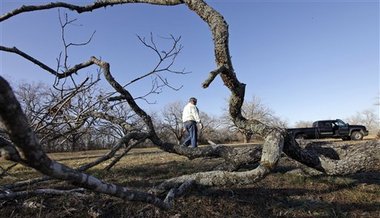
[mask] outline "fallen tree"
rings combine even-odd
[[[50,67],[15,47],[0,46],[0,51],[13,53],[37,65],[59,79],[71,77],[90,66],[98,66],[104,77],[117,94],[107,100],[125,102],[140,117],[144,124],[144,131],[136,132],[130,132],[120,140],[108,154],[89,164],[77,170],[72,169],[49,158],[43,151],[40,145],[7,81],[0,76],[0,120],[4,125],[9,135],[10,141],[2,139],[0,145],[1,157],[31,167],[52,178],[68,181],[80,187],[132,201],[138,201],[152,204],[160,208],[166,209],[171,207],[173,199],[181,195],[194,184],[209,186],[225,186],[250,184],[262,179],[274,169],[283,152],[289,157],[309,167],[330,175],[338,175],[362,171],[370,168],[371,164],[379,161],[379,141],[364,142],[359,145],[359,149],[353,148],[336,148],[331,144],[324,144],[329,149],[322,149],[315,147],[309,149],[303,148],[281,128],[267,125],[257,120],[248,119],[243,116],[241,110],[244,100],[246,84],[240,82],[234,70],[229,51],[229,37],[228,26],[222,15],[208,5],[202,0],[142,0],[138,1],[126,0],[115,1],[111,0],[102,0],[86,6],[80,6],[62,2],[54,2],[43,5],[36,5],[24,6],[9,12],[0,17],[0,23],[20,14],[56,8],[64,8],[81,13],[90,12],[97,9],[120,4],[137,3],[145,3],[161,5],[173,5],[184,4],[208,24],[213,37],[216,69],[211,72],[203,84],[203,88],[208,88],[216,77],[220,76],[225,86],[231,93],[229,101],[229,114],[236,127],[262,137],[266,140],[261,148],[250,148],[242,150],[220,145],[212,145],[195,149],[184,148],[161,140],[156,133],[151,117],[138,105],[131,93],[112,76],[110,63],[95,57],[91,57],[87,60],[61,72]],[[219,166],[217,170],[208,172],[201,172],[191,175],[186,175],[168,180],[158,186],[154,193],[165,191],[167,196],[163,199],[152,193],[133,190],[114,184],[107,183],[82,171],[113,157],[117,151],[125,144],[133,145],[132,140],[143,141],[148,140],[164,151],[185,156],[191,159],[201,157],[223,158],[225,163]],[[249,168],[244,171],[236,171],[242,167],[253,164],[254,168]],[[128,152],[126,148],[124,155]]]

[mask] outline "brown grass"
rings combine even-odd
[[[125,201],[105,195],[88,192],[87,197],[76,197],[71,195],[56,197],[43,196],[7,201],[0,201],[0,217],[146,217],[380,217],[380,171],[379,167],[374,172],[363,173],[342,177],[335,177],[320,175],[310,176],[300,173],[298,164],[284,156],[275,171],[263,180],[255,184],[241,187],[196,187],[184,196],[176,200],[174,208],[168,211],[163,211],[146,204]],[[95,175],[107,181],[116,183],[136,189],[146,190],[171,177],[211,169],[222,160],[196,159],[191,161],[181,156],[165,153],[153,148],[135,149],[109,172],[101,171],[108,163],[101,164],[89,171]],[[77,167],[91,161],[108,151],[87,151],[72,153],[60,153],[50,154],[51,158],[73,167]],[[40,174],[31,169],[19,166],[10,171],[11,176],[1,178],[0,185],[14,182],[22,178],[38,177]],[[40,186],[71,188],[73,186],[62,181]],[[28,207],[24,206],[26,202],[33,202],[36,207]],[[6,167],[10,163],[1,162],[1,167]]]

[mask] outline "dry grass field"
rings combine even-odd
[[[275,171],[260,182],[248,186],[238,187],[196,187],[184,196],[175,200],[174,208],[168,211],[160,210],[152,206],[134,202],[128,202],[101,194],[89,192],[83,196],[66,195],[62,196],[36,196],[8,201],[0,200],[0,217],[7,217],[159,217],[292,217],[380,217],[380,166],[375,166],[373,172],[361,173],[347,176],[335,177],[322,175],[314,173],[304,173],[305,169],[301,170],[300,165],[284,156]],[[222,160],[199,159],[189,160],[180,156],[166,153],[154,148],[141,148],[133,150],[110,171],[106,172],[102,171],[108,162],[91,169],[90,173],[107,181],[116,183],[136,189],[147,190],[165,180],[172,177],[190,173],[209,170]],[[83,152],[49,154],[52,158],[73,167],[77,167],[91,161],[108,151],[87,151]],[[20,166],[16,166],[8,175],[0,179],[0,185],[12,183],[22,178],[40,177],[39,173],[31,169]],[[38,185],[39,188],[49,187],[54,188],[72,188],[72,185],[57,181]],[[3,168],[10,163],[0,162]]]

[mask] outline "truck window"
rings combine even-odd
[[[321,122],[320,125],[321,128],[332,128],[331,122]]]
[[[336,125],[337,125],[341,127],[346,126],[346,122],[345,124],[342,120],[338,120],[336,121]]]

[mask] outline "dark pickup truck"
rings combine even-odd
[[[350,125],[346,123],[339,119],[334,120],[323,120],[317,121],[313,123],[313,127],[307,128],[295,128],[287,129],[288,133],[292,135],[296,139],[313,139],[334,138],[341,138],[344,140],[362,140],[364,136],[368,136],[368,131],[365,126],[359,125]]]

